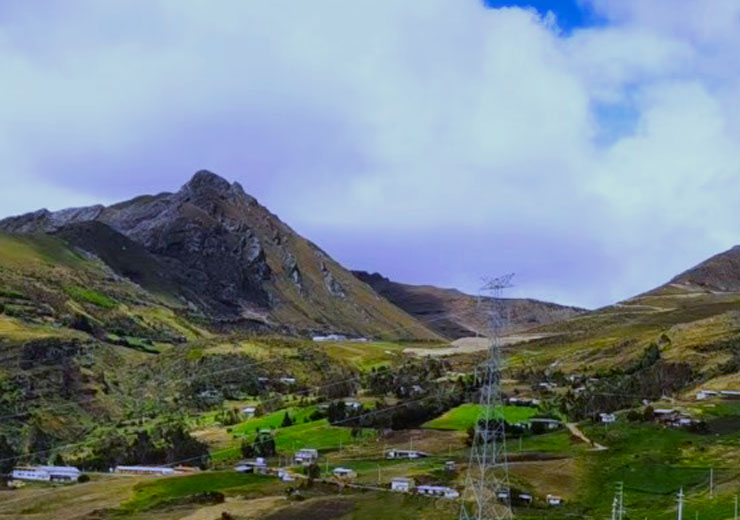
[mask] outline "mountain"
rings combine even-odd
[[[607,307],[560,322],[541,326],[534,330],[547,337],[514,347],[512,368],[556,373],[597,373],[610,382],[609,395],[633,396],[676,392],[699,388],[740,389],[740,247],[716,255],[678,275],[659,287]],[[651,392],[646,392],[644,385],[654,385]]]
[[[712,291],[729,292],[740,292],[740,246],[736,246],[731,249],[716,255],[673,278],[668,285],[690,287]]]
[[[177,192],[142,196],[106,207],[101,205],[52,212],[44,210],[0,221],[0,231],[16,235],[51,234],[72,247],[100,260],[118,276],[131,281],[169,305],[181,307],[213,324],[221,326],[311,332],[341,332],[347,334],[434,339],[436,334],[407,314],[378,295],[315,245],[299,235],[244,191],[238,183],[231,183],[211,172],[199,171]]]
[[[479,299],[455,289],[448,289],[427,285],[410,285],[392,281],[378,273],[371,274],[363,271],[354,271],[355,276],[369,285],[382,296],[442,335],[451,339],[474,336],[485,333],[486,321],[492,306],[492,300],[488,298]],[[530,299],[501,299],[496,302],[499,309],[506,313],[509,323],[505,332],[518,332],[538,326],[566,319],[587,312],[583,309]]]

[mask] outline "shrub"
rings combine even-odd
[[[81,302],[89,303],[105,309],[112,309],[117,307],[117,303],[112,299],[103,294],[93,290],[84,288],[77,286],[71,286],[64,289],[74,300]]]

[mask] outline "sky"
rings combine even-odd
[[[453,286],[475,293],[482,277],[515,272],[516,287],[508,293],[594,308],[649,290],[695,264],[740,242],[739,190],[740,161],[740,0],[431,0],[417,1],[379,0],[269,0],[46,0],[0,0],[0,182],[0,216],[123,200],[144,193],[175,191],[197,170],[208,169],[240,184],[280,217],[348,267],[380,272],[398,281]]]

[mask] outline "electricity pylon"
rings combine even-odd
[[[501,308],[501,294],[504,288],[511,287],[512,274],[487,281],[480,291],[490,293],[492,297],[489,329],[488,334],[488,350],[487,359],[477,368],[482,382],[479,401],[481,411],[475,426],[459,520],[496,520],[513,518],[511,507],[511,493],[509,485],[504,419],[500,411],[502,403],[500,383],[501,377],[501,332],[507,321],[506,313]]]

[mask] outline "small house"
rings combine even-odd
[[[281,468],[281,469],[278,470],[278,477],[281,481],[286,482],[290,482],[295,481],[296,477],[291,473]]]
[[[517,498],[519,502],[524,504],[531,505],[533,502],[533,497],[531,494],[527,493],[519,493],[517,497]]]
[[[414,450],[393,449],[386,451],[386,459],[413,459],[424,458],[429,455],[425,452]]]
[[[511,497],[510,490],[507,488],[501,488],[503,489],[499,489],[496,493],[496,497],[499,501],[507,503],[509,502]]]
[[[454,461],[446,461],[444,466],[446,471],[451,472],[457,471],[456,470],[456,462]]]
[[[265,459],[261,457],[257,457],[254,461],[245,461],[241,462],[234,467],[235,471],[243,473],[262,473],[266,471],[267,465]]]
[[[600,421],[605,424],[611,424],[616,422],[616,415],[612,413],[599,413]]]
[[[404,477],[396,477],[391,480],[391,490],[395,492],[410,492],[414,487],[415,482],[413,479]]]
[[[507,400],[510,405],[514,406],[531,407],[535,407],[540,404],[540,400],[532,398],[518,397],[512,397]]]
[[[362,409],[363,405],[359,402],[355,400],[345,400],[344,402],[345,408],[356,411]]]
[[[357,475],[355,471],[351,469],[342,467],[338,467],[333,470],[333,476],[340,478],[356,478]]]
[[[296,383],[296,379],[293,377],[282,377],[278,380],[282,383],[288,385],[293,385]]]
[[[740,398],[740,391],[728,390],[722,390],[718,393],[723,397],[736,399]]]
[[[248,417],[251,418],[255,417],[256,413],[256,407],[252,406],[246,406],[242,408],[242,413]]]
[[[460,495],[458,491],[448,486],[422,485],[421,486],[417,486],[416,490],[417,494],[425,496],[430,496],[446,498],[450,499],[454,498],[458,498]]]
[[[560,427],[562,423],[558,420],[549,418],[533,418],[529,420],[532,425],[537,424],[542,425],[545,429],[550,430],[554,430]]]
[[[719,392],[711,390],[699,390],[696,394],[696,400],[705,400],[716,396],[719,395]]]
[[[297,450],[294,455],[294,460],[296,464],[308,465],[314,463],[318,458],[318,451],[315,449],[307,448]]]
[[[546,502],[548,506],[562,506],[564,502],[562,498],[560,497],[561,496],[548,494],[546,497]]]

